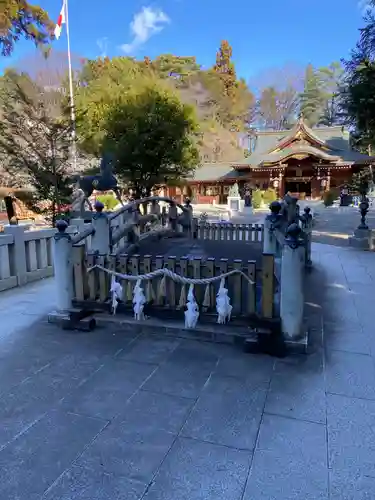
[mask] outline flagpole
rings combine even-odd
[[[70,107],[72,127],[72,151],[74,171],[77,172],[76,144],[76,126],[75,107],[74,102],[73,83],[72,64],[71,59],[70,36],[69,28],[68,5],[68,0],[65,0],[65,17],[67,38],[68,58],[69,85],[70,99]]]

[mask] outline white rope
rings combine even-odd
[[[150,280],[159,276],[164,276],[168,277],[174,281],[184,284],[192,285],[209,284],[226,278],[235,274],[239,274],[245,278],[251,285],[257,284],[249,278],[245,273],[238,269],[234,269],[215,277],[207,278],[188,278],[177,274],[166,268],[161,268],[146,274],[140,275],[132,275],[122,274],[99,265],[95,265],[87,269],[87,272],[92,272],[94,269],[98,269],[111,275],[124,280],[134,281],[143,280]]]
[[[218,323],[225,323],[230,320],[232,309],[228,295],[228,291],[225,287],[225,278],[235,274],[240,274],[252,285],[256,284],[244,273],[238,269],[233,270],[211,278],[187,278],[177,274],[166,268],[161,268],[149,273],[141,275],[132,275],[122,274],[99,265],[96,265],[86,270],[88,272],[97,269],[111,275],[112,312],[116,314],[117,305],[122,295],[122,288],[120,284],[116,282],[115,278],[131,281],[137,281],[133,291],[133,304],[134,318],[139,321],[145,319],[143,311],[146,301],[141,284],[141,280],[150,280],[159,276],[163,276],[162,283],[166,276],[183,285],[190,284],[187,300],[185,315],[185,328],[195,328],[199,317],[199,308],[194,296],[194,285],[208,285],[216,281],[220,280],[220,286],[217,294],[216,307],[218,315]]]

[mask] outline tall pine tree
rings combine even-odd
[[[319,68],[318,73],[320,80],[321,87],[323,95],[323,105],[322,114],[319,120],[319,125],[332,126],[343,123],[343,115],[340,96],[340,91],[343,84],[344,70],[340,62],[334,62],[329,65],[330,66]]]
[[[324,103],[324,94],[321,87],[319,74],[311,64],[309,64],[306,69],[304,84],[304,89],[300,97],[300,111],[307,124],[313,126],[317,125],[322,114]]]

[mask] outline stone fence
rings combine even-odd
[[[52,240],[55,233],[55,229],[28,230],[23,226],[5,226],[4,231],[0,237],[0,291],[29,283],[52,275],[53,273]]]
[[[30,225],[5,225],[4,230],[0,235],[0,291],[24,285],[28,283],[52,276],[54,274],[53,253],[54,236],[56,233],[56,228],[32,229]],[[68,228],[67,233],[73,235],[77,234],[82,227],[86,227],[87,225],[82,226],[79,219]],[[91,237],[86,240],[87,249],[91,247]],[[73,224],[77,221],[77,225]]]

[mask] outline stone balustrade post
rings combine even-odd
[[[161,211],[160,207],[159,202],[154,200],[151,204],[150,213],[156,216],[160,222],[161,215]]]
[[[284,246],[282,252],[281,274],[280,279],[281,284],[280,305],[280,311],[282,331],[286,339],[292,340],[297,338],[302,335],[303,325],[304,297],[304,254],[305,250],[301,238],[301,229],[297,223],[293,223],[288,227]]]
[[[177,207],[175,203],[171,203],[169,207],[168,214],[169,224],[169,228],[173,231],[177,232],[178,228],[177,218],[178,219]]]
[[[70,235],[66,231],[68,227],[68,223],[63,220],[58,220],[56,223],[57,232],[54,236],[54,250],[53,254],[54,260],[54,269],[57,297],[57,308],[60,312],[69,310],[72,306],[73,292],[73,275],[72,252],[72,240]]]
[[[27,271],[26,256],[25,241],[24,239],[26,226],[18,225],[6,225],[4,228],[4,234],[9,234],[13,236],[13,243],[14,252],[13,257],[18,286],[24,286],[27,282]]]
[[[165,206],[162,206],[161,215],[161,223],[163,227],[167,225],[167,210]]]
[[[76,231],[76,233],[79,233],[84,231],[85,229],[85,220],[82,218],[71,218],[69,222],[69,227],[70,227]]]
[[[184,207],[186,210],[180,216],[178,220],[182,228],[183,233],[192,237],[193,231],[193,208],[189,200],[186,200]]]
[[[285,206],[285,215],[288,225],[289,225],[295,222],[298,218],[299,212],[298,199],[288,194],[286,194],[283,199]]]
[[[91,246],[92,251],[100,255],[106,255],[110,253],[111,249],[111,235],[110,233],[111,229],[110,225],[110,221],[107,214],[103,212],[104,204],[99,201],[96,201],[95,206],[96,213],[94,215],[92,220],[92,224],[95,231],[92,237],[92,241]]]
[[[282,224],[281,205],[278,201],[274,201],[269,206],[271,213],[266,217],[264,227],[264,232],[263,253],[272,254],[276,256],[278,252],[277,247],[278,244],[275,233],[275,230],[281,227]]]

